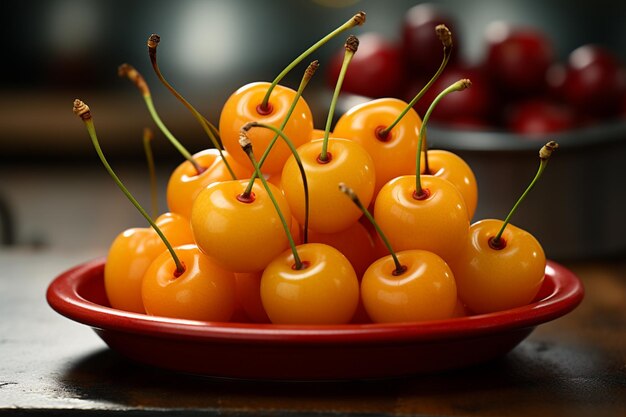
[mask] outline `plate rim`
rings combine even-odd
[[[78,288],[86,279],[102,279],[105,257],[100,257],[77,265],[56,276],[49,285],[46,294],[47,303],[58,313],[72,320],[96,329],[119,331],[132,334],[164,338],[193,340],[198,342],[303,344],[377,344],[427,342],[468,338],[531,327],[554,320],[568,313],[578,306],[584,297],[584,288],[579,278],[567,268],[551,260],[546,261],[546,279],[551,281],[554,288],[546,297],[525,306],[498,312],[450,319],[420,322],[331,325],[286,325],[200,321],[168,318],[128,312],[101,305],[86,299],[79,294]]]

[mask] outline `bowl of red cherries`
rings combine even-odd
[[[537,234],[556,259],[575,259],[615,256],[626,252],[626,223],[620,221],[620,208],[626,203],[625,193],[614,192],[623,173],[620,166],[626,157],[626,69],[615,47],[585,42],[557,55],[556,35],[545,27],[494,21],[480,27],[461,26],[464,16],[438,4],[420,4],[405,11],[395,37],[369,31],[361,36],[361,49],[348,70],[344,87],[344,112],[357,103],[374,98],[395,97],[408,102],[425,86],[429,86],[413,107],[423,117],[432,101],[450,83],[460,78],[472,79],[472,88],[444,97],[430,116],[429,143],[434,147],[450,150],[462,156],[474,169],[481,191],[477,212],[482,217],[496,216],[506,210],[527,181],[518,173],[528,170],[529,155],[534,152],[538,141],[549,138],[561,143],[560,159],[526,203],[525,210],[517,215],[517,221]],[[453,37],[452,50],[443,70],[441,42],[434,28],[443,23],[451,30]],[[470,31],[480,33],[482,55],[472,58],[462,35]],[[590,165],[601,168],[608,184],[600,187],[589,175],[579,175]],[[328,86],[334,85],[342,61],[338,52],[326,72]],[[589,190],[594,195],[592,203],[580,194],[580,190]],[[441,74],[432,82],[432,76],[439,70]]]

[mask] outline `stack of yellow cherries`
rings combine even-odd
[[[129,229],[119,234],[110,247],[104,273],[106,294],[113,309],[182,319],[306,325],[427,321],[498,311],[529,304],[535,297],[544,279],[546,259],[540,243],[530,234],[509,223],[510,217],[540,176],[557,144],[551,141],[540,150],[540,169],[505,220],[482,220],[470,225],[478,200],[477,182],[471,168],[452,152],[428,149],[425,132],[428,118],[443,96],[470,87],[470,80],[460,80],[439,93],[422,119],[412,108],[447,65],[453,43],[450,32],[443,24],[436,28],[444,50],[440,68],[410,103],[393,98],[372,100],[346,111],[330,130],[341,85],[352,57],[358,50],[358,38],[351,35],[346,39],[344,60],[331,103],[325,129],[315,129],[312,112],[301,94],[318,66],[317,60],[308,65],[297,91],[278,84],[284,75],[331,38],[366,21],[361,11],[294,60],[272,83],[256,82],[240,87],[224,104],[217,129],[166,81],[157,65],[156,50],[161,38],[153,34],[148,40],[149,55],[158,78],[196,117],[215,146],[191,156],[157,116],[145,79],[130,65],[121,65],[119,73],[136,83],[156,124],[186,160],[172,172],[167,188],[168,213],[151,217],[130,194],[108,164],[99,145],[90,108],[80,100],[74,101],[74,112],[84,121],[97,152],[113,179],[153,227]]]

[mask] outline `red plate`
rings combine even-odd
[[[581,302],[584,292],[581,282],[573,273],[555,262],[548,261],[544,283],[535,302],[523,307],[499,312],[446,320],[412,323],[305,326],[206,322],[165,318],[127,312],[111,308],[106,298],[103,280],[104,259],[98,259],[77,266],[58,276],[48,288],[47,299],[52,308],[66,317],[89,326],[113,349],[138,362],[178,371],[209,376],[257,379],[344,379],[393,377],[458,368],[486,361],[506,354],[531,333],[536,326],[567,314]]]

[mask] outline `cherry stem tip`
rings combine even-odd
[[[541,160],[545,160],[549,159],[554,151],[558,149],[559,145],[557,142],[553,141],[549,141],[548,143],[541,148],[539,152],[539,156]]]
[[[75,115],[76,115],[84,121],[91,119],[92,117],[90,109],[88,105],[79,99],[75,99],[73,103],[73,111]]]
[[[438,37],[442,43],[445,49],[449,49],[453,46],[452,39],[452,34],[448,27],[442,24],[436,26],[435,30]]]
[[[160,41],[160,36],[156,34],[151,34],[148,39],[147,44],[148,48],[151,49],[156,49]]]

